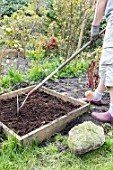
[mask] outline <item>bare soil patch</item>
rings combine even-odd
[[[79,99],[85,97],[85,95],[84,95],[87,90],[92,90],[92,89],[89,88],[87,84],[88,83],[87,74],[79,77],[67,78],[62,79],[54,81],[49,81],[46,83],[46,87],[57,91],[60,92],[67,92],[68,94],[69,95],[77,99]],[[67,127],[61,132],[68,135],[69,130],[74,126],[84,122],[85,121],[92,121],[94,123],[103,127],[105,126],[106,123],[101,122],[95,119],[91,116],[91,113],[94,111],[100,112],[104,112],[108,110],[109,108],[109,104],[110,100],[108,91],[107,91],[103,94],[102,101],[103,105],[101,106],[99,106],[91,105],[90,109],[90,113],[86,113],[74,120],[72,121],[74,122],[69,123]],[[111,128],[113,125],[113,123],[110,123]],[[106,129],[104,128],[105,130],[106,132]],[[94,91],[94,88],[93,90]]]
[[[17,115],[16,98],[14,99],[13,104],[11,100],[6,102],[7,101],[2,101],[2,104],[0,101],[0,120],[10,128],[15,130],[17,132],[18,130],[18,134],[21,135],[25,134],[39,127],[44,125],[49,122],[63,115],[76,108],[67,103],[62,103],[62,101],[58,101],[56,102],[56,99],[51,99],[49,95],[46,96],[46,94],[40,94],[37,90],[37,93],[30,96],[30,97],[26,103],[26,104],[19,117]],[[85,91],[89,90],[89,89],[87,85],[88,80],[87,79],[87,75],[84,75],[80,77],[67,78],[54,81],[49,81],[44,85],[48,88],[54,90],[58,92],[66,92],[71,96],[75,98],[83,98],[85,93]],[[74,126],[84,122],[85,121],[91,121],[94,123],[103,127],[105,131],[105,133],[109,133],[109,128],[106,128],[106,123],[101,122],[95,119],[91,116],[91,112],[96,111],[103,112],[108,110],[109,106],[109,93],[106,91],[103,96],[102,100],[103,104],[102,106],[96,106],[92,105],[91,104],[90,113],[86,112],[86,113],[79,117],[78,117],[66,126],[61,132],[62,135],[68,135],[69,130]],[[44,97],[43,103],[43,107],[42,108],[44,112],[44,114],[41,118],[42,110],[41,111],[39,107],[40,105],[40,98],[38,101],[36,95],[40,95]],[[19,99],[20,103],[24,100],[25,96],[20,96]],[[11,102],[13,106],[13,112],[11,112],[10,106],[9,102]],[[16,87],[16,89],[23,87],[23,82]],[[6,113],[1,109],[6,108]],[[24,83],[25,88],[29,84]],[[52,112],[49,110],[51,105],[52,107]],[[47,105],[49,105],[50,103],[50,105],[47,112]],[[59,114],[55,114],[59,112],[55,110],[60,110]],[[32,102],[28,105],[30,99]],[[28,112],[31,108],[32,110],[30,113]],[[110,126],[113,127],[113,123],[111,123]],[[23,124],[25,127],[25,129],[23,129]],[[41,145],[43,146],[44,141]],[[40,120],[38,119],[42,118],[40,122]],[[16,127],[14,122],[16,122]],[[28,120],[31,119],[31,121]],[[35,104],[33,103],[36,102]],[[58,106],[57,103],[57,102],[58,102]],[[9,115],[8,117],[6,116]],[[52,137],[51,140],[53,139]]]
[[[0,103],[0,121],[6,125],[11,129],[13,130],[21,136],[26,134],[54,120],[70,112],[71,111],[80,107],[78,104],[78,106],[74,106],[74,105],[68,102],[66,102],[60,99],[46,93],[37,91],[37,92],[31,95],[26,102],[25,106],[20,110],[19,117],[17,114],[17,97],[5,100],[1,100]],[[25,95],[23,95],[19,97],[19,102],[22,103],[25,98]]]

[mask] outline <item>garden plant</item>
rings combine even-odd
[[[90,29],[94,13],[95,1],[91,0],[48,0],[43,7],[38,8],[38,0],[24,0],[20,1],[16,0],[7,1],[0,0],[0,79],[0,95],[22,87],[23,86],[33,85],[40,82],[58,67],[75,52],[90,40]],[[26,169],[31,170],[49,169],[56,170],[98,170],[113,169],[113,131],[112,124],[96,122],[104,128],[106,136],[105,144],[99,149],[80,156],[74,155],[70,150],[67,143],[68,133],[71,127],[84,121],[84,117],[81,118],[71,123],[72,124],[62,131],[53,135],[52,137],[42,142],[33,142],[30,146],[29,144],[25,145],[20,144],[16,139],[9,136],[8,138],[0,131],[0,170],[22,170]],[[93,44],[80,54],[78,56],[55,75],[51,79],[46,85],[46,86],[64,93],[73,95],[78,98],[83,96],[84,92],[87,88],[95,89],[99,81],[98,68],[99,60],[101,55],[102,41],[101,37],[97,42]],[[6,56],[4,51],[7,50],[16,51],[16,57],[6,52]],[[105,28],[105,18],[103,18],[101,29]],[[105,102],[109,101],[106,90]],[[24,64],[25,60],[29,62],[29,66]],[[89,113],[86,113],[86,119],[90,117]],[[107,103],[105,106],[99,109],[106,109]],[[25,69],[21,69],[22,63]],[[21,64],[18,60],[21,59]],[[84,84],[84,79],[87,80]]]

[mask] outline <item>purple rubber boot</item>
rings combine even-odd
[[[100,112],[102,113],[97,112],[93,112],[92,114],[92,118],[93,117],[98,120],[102,122],[113,122],[113,118],[109,112]]]
[[[90,103],[94,105],[99,106],[103,105],[102,101],[101,100],[97,101],[95,100],[91,100],[91,102]],[[82,101],[89,103],[89,102],[86,98],[82,98]]]

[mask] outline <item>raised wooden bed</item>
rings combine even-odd
[[[7,127],[5,123],[1,122],[0,123],[0,127],[2,130],[6,135],[10,135],[15,136],[18,140],[19,141],[23,143],[30,143],[33,141],[42,141],[45,139],[46,139],[55,133],[60,131],[66,127],[66,125],[74,119],[86,112],[87,112],[89,103],[87,104],[76,99],[71,97],[65,96],[62,94],[58,92],[48,89],[44,87],[43,87],[39,89],[39,92],[43,92],[49,95],[54,96],[59,99],[63,101],[68,102],[75,106],[79,105],[79,108],[75,109],[74,109],[70,112],[69,112],[62,116],[58,118],[57,118],[49,123],[42,126],[26,134],[21,136],[13,130]],[[28,93],[34,86],[30,86],[30,87],[25,88],[10,92],[11,93],[7,93],[0,96],[0,101],[10,99],[17,96],[18,95],[16,94],[21,95],[22,92]],[[39,118],[40,120],[40,117]]]

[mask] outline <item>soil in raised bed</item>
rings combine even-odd
[[[87,75],[82,75],[84,76],[78,77],[68,78],[60,79],[56,81],[49,81],[46,83],[46,87],[62,93],[63,92],[67,92],[69,96],[71,96],[77,99],[79,99],[85,97],[85,92],[88,90],[92,90],[94,91],[96,89],[92,89],[87,86],[88,80]],[[105,130],[106,132],[106,128],[103,127],[106,125],[106,122],[101,122],[97,120],[91,116],[91,113],[95,111],[98,112],[104,112],[108,111],[109,107],[110,100],[109,95],[109,91],[108,93],[107,88],[104,94],[103,93],[102,102],[103,104],[100,106],[91,105],[90,109],[90,113],[88,113],[88,112],[79,117],[69,124],[67,126],[63,131],[63,134],[68,134],[69,130],[74,126],[84,122],[87,121],[91,121],[97,125],[98,125],[102,126]],[[113,127],[113,122],[109,124]]]
[[[26,134],[58,118],[70,112],[71,111],[80,107],[80,105],[77,106],[76,104],[75,107],[72,103],[66,102],[58,98],[48,94],[44,92],[41,92],[37,91],[37,92],[33,94],[30,96],[29,97],[24,106],[20,111],[19,115],[17,115],[17,99],[16,97],[9,99],[0,101],[0,121],[13,130],[21,136]],[[19,95],[19,104],[21,104],[25,98],[25,95],[21,95],[20,97]]]

